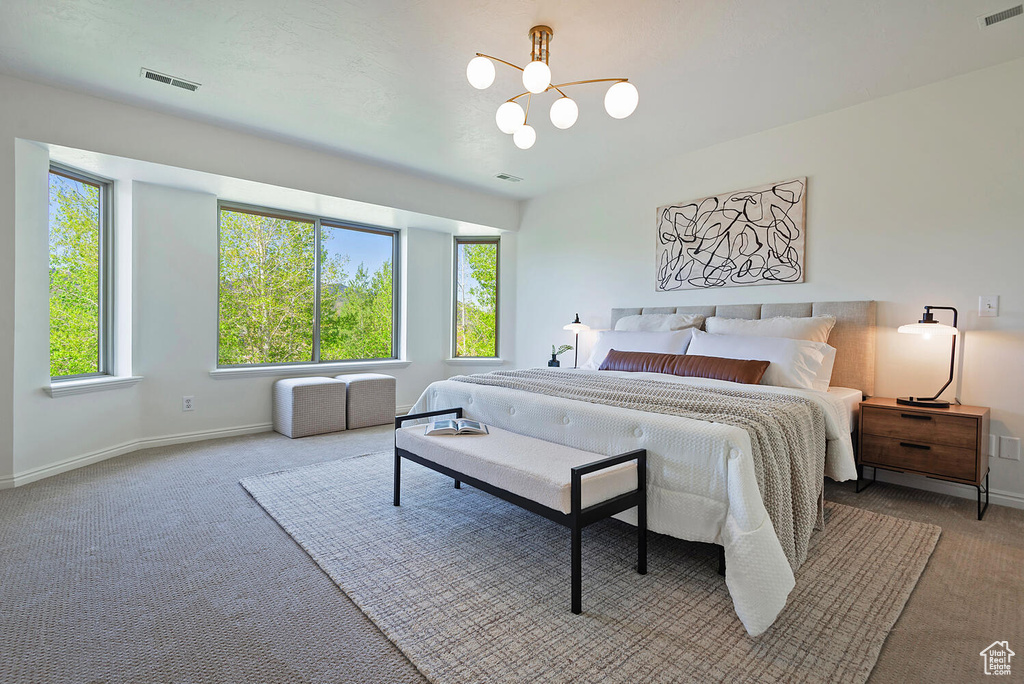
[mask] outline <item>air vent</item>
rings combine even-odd
[[[179,88],[194,92],[199,88],[201,84],[174,77],[158,72],[146,68],[142,68],[140,74],[142,77]]]
[[[1024,15],[1024,4],[1021,4],[993,14],[980,16],[977,18],[980,28],[984,29],[1009,19],[1019,16]]]
[[[504,173],[495,174],[495,178],[506,181],[516,183],[520,182],[524,179],[510,174]]]

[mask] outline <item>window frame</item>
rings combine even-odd
[[[114,282],[114,211],[113,194],[115,181],[52,160],[49,164],[47,180],[52,174],[99,188],[98,285],[98,348],[97,371],[79,374],[50,376],[51,383],[58,383],[114,376],[115,361],[114,331],[115,327]],[[53,331],[52,322],[49,318],[49,299],[48,295],[48,322],[51,336]],[[49,204],[47,230],[49,235]],[[48,241],[48,259],[50,254]]]
[[[451,346],[450,354],[452,360],[500,359],[500,322],[501,300],[501,251],[500,236],[453,236],[452,269],[452,297],[451,301],[452,311]],[[458,254],[459,246],[465,244],[494,244],[496,249],[495,264],[495,346],[494,356],[458,356]]]
[[[401,230],[369,225],[333,218],[225,200],[217,200],[217,324],[215,332],[216,370],[276,368],[331,364],[367,364],[398,361],[401,337],[400,294],[401,289],[400,246]],[[314,298],[313,334],[311,360],[268,363],[240,364],[222,364],[220,357],[221,300],[221,258],[222,252],[221,219],[223,210],[246,213],[285,220],[311,222],[314,228],[314,275],[315,279]],[[327,360],[320,359],[321,252],[322,229],[324,225],[330,228],[377,234],[390,237],[392,241],[392,321],[391,356],[386,358]]]

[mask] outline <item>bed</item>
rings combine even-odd
[[[648,518],[650,530],[689,540],[723,545],[726,559],[726,581],[738,617],[752,636],[768,629],[785,605],[797,569],[787,521],[770,516],[766,500],[777,517],[780,510],[805,508],[814,495],[820,522],[820,494],[825,476],[841,481],[856,478],[852,441],[853,412],[861,397],[874,392],[875,302],[819,302],[815,303],[692,307],[612,309],[612,325],[623,316],[676,313],[748,319],[832,315],[837,319],[828,341],[837,350],[829,392],[732,383],[720,380],[610,371],[520,371],[455,378],[431,384],[411,411],[417,412],[462,405],[466,416],[515,432],[593,452],[611,454],[642,448],[648,452]],[[768,472],[753,455],[758,443],[753,431],[722,422],[647,410],[646,405],[633,400],[618,403],[595,401],[580,389],[597,382],[653,388],[670,394],[713,393],[737,405],[760,398],[766,403],[794,405],[793,411],[811,411],[825,434],[824,458],[800,454],[791,458],[807,461],[802,471]],[[635,524],[635,513],[627,512],[618,517]],[[793,500],[780,503],[780,491]]]

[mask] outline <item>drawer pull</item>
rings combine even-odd
[[[930,450],[931,448],[930,446],[911,443],[905,442],[900,442],[900,446],[903,447],[916,449],[923,450]]]
[[[901,413],[901,418],[906,418],[918,420],[931,421],[933,417],[926,415]]]

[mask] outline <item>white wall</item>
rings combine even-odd
[[[18,474],[51,463],[129,441],[137,436],[139,392],[137,387],[95,394],[70,396],[56,401],[43,391],[49,385],[48,254],[48,181],[49,159],[47,149],[19,139],[15,145],[18,170],[16,184],[17,234],[17,261],[15,295],[16,315],[14,381],[14,448],[13,473]]]
[[[960,309],[964,353],[961,401],[991,407],[994,433],[1024,437],[1024,284],[1020,264],[1024,248],[1021,201],[1024,184],[1024,60],[1020,60],[688,154],[666,154],[634,172],[530,201],[525,205],[518,240],[517,342],[519,366],[542,364],[551,343],[572,342],[561,328],[577,310],[591,327],[607,327],[611,307],[870,299],[879,300],[878,396],[931,394],[945,381],[949,342],[895,334],[897,325],[918,320],[924,305],[952,305]],[[808,176],[806,282],[799,284],[666,293],[654,293],[655,210],[657,206],[800,176]],[[992,489],[1008,494],[1000,500],[1024,503],[1024,471],[1020,462],[992,459]],[[978,295],[1000,294],[1000,317],[977,318]],[[928,487],[928,479],[901,477],[908,484]]]
[[[121,183],[118,192],[119,229],[127,225],[133,275],[131,293],[131,348],[134,373],[145,378],[135,387],[59,398],[49,398],[48,317],[47,149],[30,140],[264,183],[403,210],[404,214],[464,228],[471,224],[514,230],[518,222],[518,203],[396,171],[205,124],[10,78],[0,78],[0,229],[0,486],[27,480],[172,437],[210,431],[221,433],[269,424],[271,377],[214,380],[209,373],[216,365],[216,195],[145,183]],[[403,230],[403,256],[408,266],[405,276],[408,367],[391,371],[398,379],[398,405],[410,405],[429,382],[445,377],[449,319],[445,313],[450,292],[450,234],[408,227]],[[183,393],[196,395],[196,411],[183,414],[180,404]],[[503,254],[503,268],[514,274],[514,263]]]
[[[15,317],[14,295],[15,289],[15,243],[14,239],[15,207],[13,199],[15,192],[15,136],[0,136],[0,192],[5,197],[0,202],[0,481],[10,481],[13,475],[14,463],[13,453],[14,397],[14,339]]]
[[[213,379],[208,372],[216,366],[217,293],[217,196],[141,183],[134,184],[135,267],[134,285],[135,373],[144,377],[139,386],[140,434],[149,437],[269,423],[272,377]],[[448,332],[447,320],[432,314],[431,305],[439,296],[444,302],[450,289],[449,267],[444,257],[450,236],[440,232],[411,229],[404,231],[408,322],[406,354],[410,367],[386,370],[397,378],[398,406],[410,406],[428,383],[445,376],[441,346]],[[188,413],[181,412],[181,396],[195,395],[195,411]]]

